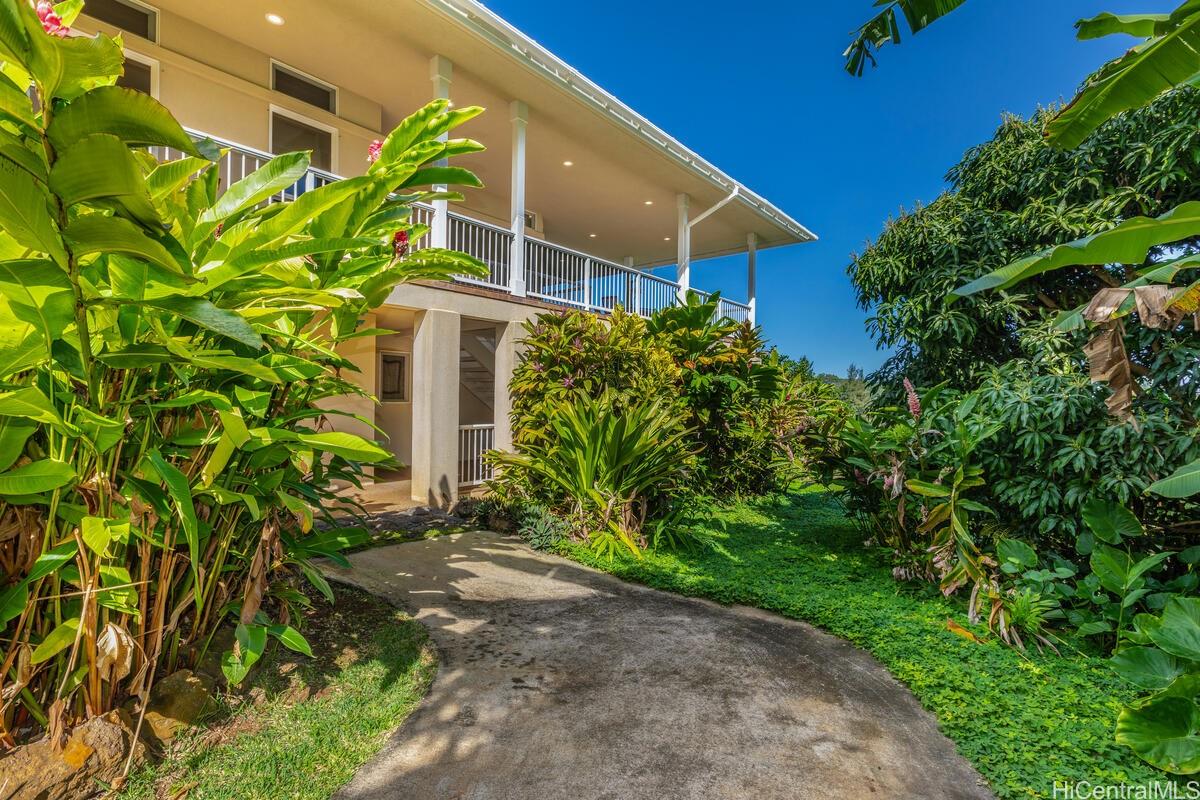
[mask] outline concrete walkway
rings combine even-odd
[[[430,629],[441,658],[440,670],[428,698],[338,796],[347,800],[551,800],[852,798],[856,800],[991,798],[981,779],[937,729],[935,719],[868,654],[809,626],[750,609],[726,607],[635,586],[560,558],[533,552],[517,539],[471,532],[354,554],[354,571],[330,569],[332,577],[387,597],[412,613]]]

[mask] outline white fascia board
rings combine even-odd
[[[739,188],[739,200],[762,217],[802,241],[816,241],[818,237],[807,228],[762,197],[726,174],[577,71],[476,0],[422,0],[425,4],[455,20],[476,34],[492,42],[500,49],[589,104],[604,112],[643,139],[726,193]]]

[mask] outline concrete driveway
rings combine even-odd
[[[350,799],[575,800],[675,799],[888,798],[991,798],[980,777],[937,729],[935,719],[869,655],[807,625],[746,608],[728,608],[628,584],[566,560],[532,551],[518,540],[489,533],[467,533],[362,552],[351,557],[355,570],[330,569],[331,576],[391,599],[429,627],[441,657],[440,671],[427,699],[337,797]]]

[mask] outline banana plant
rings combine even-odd
[[[378,442],[335,429],[331,397],[368,394],[350,378],[355,366],[339,352],[344,342],[368,334],[359,323],[401,281],[487,272],[483,265],[457,252],[407,247],[426,231],[409,216],[414,200],[456,196],[422,189],[433,184],[479,185],[471,173],[436,162],[482,148],[473,141],[445,136],[482,110],[431,103],[391,131],[367,174],[305,192],[291,202],[267,202],[295,184],[309,167],[309,153],[281,154],[233,185],[221,184],[216,145],[194,141],[155,98],[114,85],[124,62],[119,38],[62,36],[82,4],[70,1],[41,16],[24,0],[0,0],[0,557],[0,746],[14,744],[18,731],[61,731],[148,691],[158,676],[199,659],[219,624],[236,624],[236,645],[223,657],[226,675],[238,682],[261,655],[269,638],[307,654],[310,647],[292,624],[296,604],[306,602],[293,583],[302,574],[333,599],[311,561],[362,539],[363,531],[316,532],[347,508],[335,486],[360,483],[364,467],[393,461]],[[159,162],[151,147],[181,152],[179,160]]]
[[[1132,36],[1144,40],[1120,57],[1103,66],[1085,85],[1076,96],[1048,125],[1046,135],[1051,145],[1065,149],[1075,148],[1104,122],[1119,113],[1145,105],[1163,92],[1176,86],[1194,83],[1200,75],[1200,5],[1193,0],[1187,0],[1168,12],[1120,15],[1104,12],[1076,23],[1077,39],[1086,40],[1117,34]],[[901,38],[899,18],[903,17],[911,33],[915,34],[962,6],[966,0],[877,0],[875,5],[882,9],[858,30],[844,54],[846,71],[856,76],[862,75],[868,62],[875,66],[874,51],[888,43],[900,44]]]

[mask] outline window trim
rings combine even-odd
[[[329,173],[338,174],[339,163],[339,136],[340,132],[337,127],[322,122],[273,103],[268,106],[268,148],[275,156],[274,149],[274,120],[276,114],[329,133],[331,137],[331,152]]]
[[[410,366],[411,362],[411,353],[397,350],[382,349],[377,351],[377,395],[379,403],[389,405],[412,404],[411,396],[412,382]],[[403,393],[404,399],[398,400],[383,399],[382,383],[383,361],[387,356],[403,358],[404,364],[404,380]]]
[[[320,108],[325,112],[340,117],[340,107],[341,95],[339,87],[302,70],[296,68],[275,58],[270,58],[270,65],[269,84],[271,91],[306,105],[311,105],[299,99],[280,91],[276,88],[275,74],[277,69],[292,73],[294,76],[327,89],[332,92],[333,100],[333,109]],[[313,109],[321,107],[312,105]]]
[[[153,17],[153,36],[148,38],[144,37],[89,14],[85,6],[82,12],[83,15],[126,34],[138,37],[139,40],[146,41],[159,45],[161,40],[161,31],[163,15],[159,8],[141,0],[116,0],[123,4],[146,12]]]
[[[151,90],[150,95],[156,99],[160,99],[160,74],[161,62],[157,59],[151,57],[137,51],[126,48],[122,52],[126,60],[131,60],[150,68],[151,78]]]

